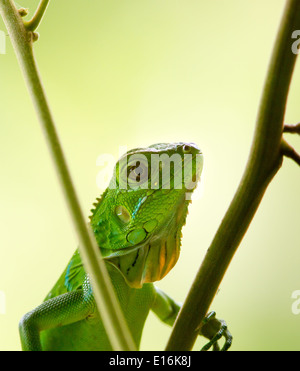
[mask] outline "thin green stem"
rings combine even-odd
[[[79,249],[86,271],[90,274],[91,278],[94,296],[106,330],[112,346],[113,350],[135,350],[135,346],[126,322],[114,292],[113,286],[107,273],[105,264],[102,258],[93,234],[87,226],[76,194],[55,127],[53,118],[47,101],[33,53],[32,46],[32,32],[27,30],[12,0],[0,0],[0,12],[6,26],[16,53],[28,89],[37,113],[38,118],[48,146],[65,198],[71,217],[74,228],[79,240]],[[44,7],[47,1],[43,1]],[[37,19],[42,17],[38,14]]]
[[[24,21],[24,24],[26,28],[28,31],[32,31],[36,30],[40,23],[44,15],[50,0],[41,0],[37,9],[34,15],[30,21]]]
[[[171,336],[165,350],[190,350],[196,340],[199,328],[209,308],[224,275],[243,237],[246,232],[268,186],[273,177],[279,169],[282,162],[281,143],[283,127],[283,121],[288,93],[290,83],[297,55],[293,54],[291,50],[291,34],[296,29],[300,29],[300,0],[289,0],[286,5],[275,44],[260,105],[255,132],[248,162],[239,186],[232,201],[208,250],[174,326]]]

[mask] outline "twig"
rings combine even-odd
[[[291,34],[296,29],[300,29],[300,0],[289,0],[286,5],[272,55],[259,110],[255,132],[248,162],[243,177],[232,201],[213,240],[208,250],[174,326],[171,336],[165,350],[190,350],[199,334],[197,330],[202,322],[207,312],[233,256],[249,226],[269,183],[280,167],[282,162],[281,143],[284,116],[289,87],[297,55],[291,52]]]
[[[282,155],[283,155],[293,160],[300,166],[300,154],[298,154],[294,148],[283,139],[282,140],[281,147],[281,151]]]
[[[284,133],[288,133],[299,134],[300,136],[300,123],[299,123],[295,125],[284,125],[283,130]]]
[[[37,9],[34,15],[30,21],[24,21],[24,24],[27,30],[32,32],[36,30],[40,23],[44,15],[50,0],[41,0]]]

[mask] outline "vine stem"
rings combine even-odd
[[[300,28],[300,0],[288,0],[286,5],[275,43],[259,108],[255,132],[249,157],[245,171],[238,188],[207,252],[176,321],[165,350],[171,351],[178,350],[190,350],[196,340],[200,327],[232,258],[245,234],[270,182],[281,166],[282,160],[282,142],[283,122],[289,87],[297,55],[291,52],[291,36],[293,31]]]
[[[30,21],[24,21],[24,24],[28,31],[32,31],[36,30],[40,23],[43,17],[48,5],[50,0],[41,0],[36,11],[34,15]]]
[[[115,295],[114,290],[93,234],[87,226],[79,203],[56,130],[54,122],[41,81],[32,48],[33,33],[32,31],[40,21],[48,3],[42,0],[34,18],[29,30],[25,27],[24,23],[17,10],[12,0],[0,0],[0,12],[6,26],[21,68],[28,89],[30,94],[43,132],[61,185],[70,214],[73,225],[79,241],[79,249],[86,271],[90,274],[95,300],[113,350],[135,350],[136,348],[132,338],[122,311]]]

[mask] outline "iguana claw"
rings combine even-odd
[[[232,343],[232,336],[228,330],[226,322],[224,320],[220,320],[215,317],[216,313],[212,310],[205,318],[201,327],[200,334],[211,340],[207,344],[202,347],[201,351],[205,351],[209,350],[213,346],[213,351],[225,351],[229,349]],[[225,342],[222,348],[219,347],[218,340],[224,336]]]

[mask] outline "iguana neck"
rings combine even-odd
[[[139,288],[145,283],[154,282],[163,278],[174,266],[179,258],[181,242],[182,228],[185,223],[189,201],[185,199],[184,193],[172,208],[166,210],[165,215],[163,215],[164,221],[160,228],[156,230],[154,234],[149,235],[149,238],[133,247],[129,247],[121,250],[115,250],[112,245],[111,241],[115,239],[111,221],[104,198],[106,193],[98,201],[98,202],[91,218],[91,224],[103,256],[107,262],[113,265],[122,274],[129,286]],[[156,222],[161,224],[161,219]],[[171,197],[167,193],[165,197]],[[156,191],[161,193],[161,190]]]

